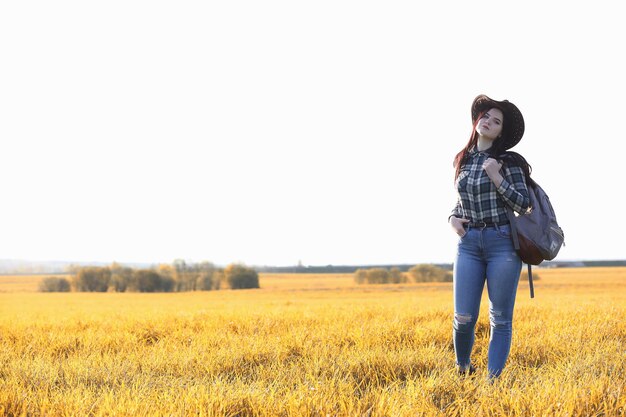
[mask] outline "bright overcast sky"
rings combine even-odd
[[[238,261],[253,265],[303,265],[452,262],[457,240],[446,220],[456,201],[451,161],[470,137],[470,104],[477,94],[514,101],[525,115],[526,134],[515,150],[525,155],[534,169],[534,177],[549,193],[567,240],[558,260],[626,258],[623,182],[626,151],[624,127],[626,84],[624,53],[625,26],[618,2],[402,1],[59,1],[3,1],[0,5],[0,121],[2,200],[0,207],[0,255],[1,259],[142,262],[170,262],[177,258],[223,264]]]

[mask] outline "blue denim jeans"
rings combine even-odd
[[[475,325],[479,314],[481,298],[485,281],[486,280],[490,304],[489,314],[491,329],[488,353],[488,371],[490,376],[497,377],[502,371],[510,351],[513,313],[517,289],[522,263],[514,248],[510,234],[510,225],[480,228],[466,228],[467,233],[459,240],[457,256],[454,265],[454,305],[453,338],[457,364],[464,369],[469,366],[471,353],[474,342]]]

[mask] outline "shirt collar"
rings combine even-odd
[[[478,151],[478,150],[477,146],[473,146],[469,151],[470,156],[475,157],[477,156],[488,155],[486,151]]]

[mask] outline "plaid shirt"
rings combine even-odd
[[[487,153],[479,152],[474,148],[469,154],[466,162],[462,167],[455,183],[459,196],[456,206],[452,211],[451,216],[468,219],[473,222],[479,222],[503,224],[508,223],[504,200],[515,211],[519,213],[525,213],[529,207],[530,202],[524,174],[520,167],[503,165],[501,172],[504,179],[499,187],[495,186],[482,167],[484,163],[489,157]]]

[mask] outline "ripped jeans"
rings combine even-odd
[[[488,353],[488,372],[491,377],[500,376],[510,351],[512,335],[512,323],[515,300],[522,263],[514,248],[510,234],[510,225],[508,225],[482,228],[468,228],[467,233],[459,240],[457,256],[454,265],[454,304],[453,339],[457,365],[464,369],[470,365],[470,356],[474,342],[475,326],[479,313],[481,298],[486,279],[490,305],[489,313],[491,329]]]

